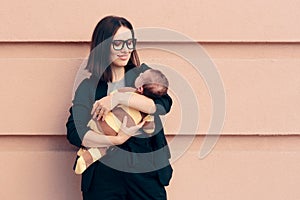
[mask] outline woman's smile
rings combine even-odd
[[[124,60],[128,60],[129,56],[129,54],[120,54],[122,55],[117,55],[120,59],[126,61]]]

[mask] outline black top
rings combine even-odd
[[[116,169],[127,172],[138,172],[157,171],[158,177],[163,185],[168,185],[172,173],[172,169],[169,163],[170,153],[164,133],[161,121],[158,115],[164,115],[170,111],[172,104],[172,100],[168,94],[154,100],[156,107],[156,111],[153,115],[155,120],[155,133],[149,137],[147,134],[142,134],[141,137],[131,137],[124,143],[115,147],[110,147],[106,155],[101,158],[101,161]],[[78,147],[82,147],[82,139],[89,129],[87,126],[88,121],[92,118],[90,113],[95,100],[98,100],[107,95],[107,83],[99,80],[98,78],[91,76],[91,77],[82,81],[76,91],[72,106],[70,109],[70,115],[66,124],[67,130],[67,138],[70,143]],[[146,64],[142,64],[140,67],[136,67],[125,73],[125,86],[134,87],[134,82],[138,75],[149,68]],[[82,175],[82,190],[87,191],[89,187],[95,166],[91,165]]]

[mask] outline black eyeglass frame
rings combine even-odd
[[[112,43],[113,49],[117,51],[120,51],[124,48],[125,42],[127,47],[129,50],[134,50],[136,46],[137,39],[135,38],[130,38],[132,39],[124,40],[113,40]],[[115,47],[115,43],[113,42],[122,42],[121,48],[120,49]],[[133,45],[133,47],[131,48],[128,43],[130,41],[132,41]]]

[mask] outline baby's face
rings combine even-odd
[[[136,78],[135,82],[135,86],[136,88],[140,88],[145,84],[151,83],[152,78],[152,74],[150,70],[146,70],[146,71],[142,73]]]

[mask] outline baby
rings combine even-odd
[[[127,127],[135,126],[144,120],[144,124],[142,128],[145,133],[150,134],[154,132],[155,128],[154,117],[151,115],[143,113],[139,111],[123,105],[118,105],[109,112],[106,116],[104,121],[100,120],[91,119],[87,126],[92,130],[100,134],[111,135],[117,136],[121,126],[123,118],[127,115]],[[168,89],[169,84],[167,79],[163,73],[158,70],[150,69],[142,73],[136,78],[135,85],[136,88],[125,87],[113,92],[139,93],[146,96],[152,99],[158,98],[166,94]],[[90,148],[86,149],[82,148],[76,153],[79,157],[76,164],[75,169],[75,174],[82,174],[91,164],[100,159],[102,155],[101,148]]]

